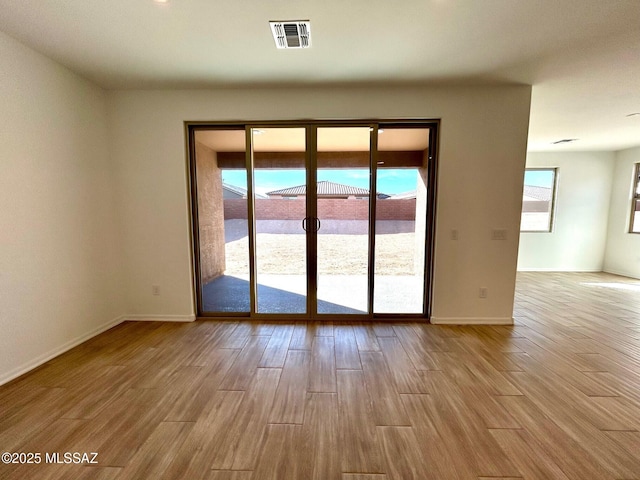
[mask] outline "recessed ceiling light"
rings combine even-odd
[[[576,138],[572,138],[574,139],[564,139],[553,142],[551,143],[554,144],[558,144],[569,143],[579,140]]]
[[[168,0],[152,0],[155,2],[153,3],[162,4],[166,4],[170,1]]]

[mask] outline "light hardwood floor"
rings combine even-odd
[[[604,274],[519,273],[514,327],[447,327],[419,324],[368,324],[274,323],[201,321],[191,324],[123,323],[0,389],[0,451],[19,452],[98,452],[98,465],[0,465],[0,479],[148,479],[229,480],[274,479],[360,480],[457,479],[640,479],[640,281]]]

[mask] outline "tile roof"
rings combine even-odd
[[[242,187],[237,186],[222,182],[222,188],[225,190],[232,192],[242,197],[246,198],[248,193],[246,189]],[[256,193],[256,198],[266,198],[266,196]]]
[[[552,197],[552,189],[547,187],[534,186],[525,184],[524,187],[523,196],[534,201],[550,201]]]

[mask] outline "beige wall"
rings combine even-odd
[[[624,275],[640,279],[640,234],[628,234],[630,216],[634,168],[635,164],[640,162],[640,147],[615,152],[615,165],[611,195],[608,229],[608,238],[604,264],[604,271]]]
[[[553,232],[521,232],[518,260],[518,269],[525,271],[601,271],[604,264],[605,249],[607,242],[607,227],[609,216],[609,208],[614,166],[614,154],[610,152],[540,152],[527,154],[527,168],[557,168],[557,188]]]
[[[511,322],[513,308],[519,224],[531,88],[526,86],[496,87],[319,88],[245,89],[170,91],[118,91],[109,93],[110,126],[112,134],[111,150],[118,180],[116,191],[122,218],[127,274],[125,283],[133,314],[185,317],[194,313],[190,251],[187,178],[185,164],[185,139],[183,122],[187,120],[290,120],[302,118],[441,118],[440,156],[433,320],[437,322]],[[507,230],[507,241],[491,241],[491,229]],[[161,286],[163,295],[154,298],[147,294],[154,283]],[[478,287],[489,288],[488,299],[478,298]],[[450,240],[450,229],[458,229],[459,241]]]
[[[221,170],[218,168],[216,152],[197,142],[196,150],[197,187],[198,197],[198,215],[199,231],[201,280],[203,285],[223,274],[225,270],[225,247],[224,214],[222,182]]]
[[[126,310],[119,227],[116,220],[112,171],[110,166],[105,93],[57,64],[0,33],[0,200],[0,383],[5,382],[120,321]]]

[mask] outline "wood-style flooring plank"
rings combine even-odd
[[[340,453],[342,446],[339,439],[338,426],[338,416],[337,395],[333,393],[310,393],[307,398],[306,413],[304,423],[299,429],[300,450],[297,465],[298,478],[313,480],[336,479],[340,477]]]
[[[292,325],[278,325],[275,326],[258,366],[264,368],[282,368],[285,362],[291,339],[293,334],[294,326]]]
[[[206,406],[220,386],[220,384],[233,364],[240,350],[224,349],[216,349],[216,355],[210,355],[207,362],[209,365],[203,367],[203,375],[197,377],[197,384],[189,383],[185,385],[179,397],[173,401],[171,407],[164,420],[183,422],[195,421],[199,419]]]
[[[219,386],[220,390],[246,390],[254,377],[257,368],[266,347],[271,337],[263,336],[250,336],[244,347],[237,357]]]
[[[474,409],[470,408],[464,393],[446,373],[434,371],[428,373],[431,395],[421,397],[424,411],[440,434],[443,444],[447,446],[447,450],[460,452],[465,461],[471,462],[472,468],[477,476],[516,476],[520,474],[508,457],[499,449],[495,441],[489,433],[483,420]]]
[[[348,369],[359,370],[362,368],[357,344],[355,334],[352,327],[349,325],[335,325],[334,330],[336,368],[339,369]]]
[[[414,430],[410,427],[380,426],[376,428],[380,431],[387,469],[386,475],[389,480],[440,480],[438,473],[428,468],[424,461],[424,457],[418,440],[415,435]]]
[[[394,337],[396,336],[395,332],[393,328],[393,323],[385,322],[373,322],[372,327],[376,336],[379,337]]]
[[[243,471],[221,470],[211,470],[209,474],[206,478],[206,480],[252,480],[254,472],[250,471]]]
[[[221,465],[231,465],[233,461],[234,445],[228,435],[233,429],[246,393],[241,391],[218,391],[212,397],[203,411],[201,417],[197,420],[169,466],[158,479],[165,480],[182,479],[197,480],[207,479],[213,463]]]
[[[316,333],[317,327],[315,323],[300,322],[295,324],[294,329],[290,343],[289,349],[296,350],[311,350]]]
[[[398,393],[428,393],[427,386],[423,376],[416,369],[406,353],[402,345],[398,339],[394,337],[380,337],[378,341],[395,382]]]
[[[162,422],[148,438],[123,469],[118,478],[121,480],[135,480],[143,478],[158,478],[166,471],[178,452],[180,447],[187,437],[194,425],[194,422]]]
[[[342,480],[386,480],[389,478],[384,474],[359,474],[343,473],[341,479]]]
[[[374,420],[377,426],[411,426],[410,422],[403,405],[390,370],[384,358],[383,352],[369,352],[361,351],[360,353],[367,390],[372,404]]]
[[[68,406],[64,399],[65,389],[59,388],[47,388],[42,394],[17,411],[9,418],[3,418],[0,433],[0,448],[4,451],[13,452],[21,444],[27,440],[32,436],[37,435],[51,423],[61,416]]]
[[[290,350],[288,354],[282,371],[269,417],[269,423],[298,424],[303,423],[309,373],[311,352],[301,350]]]
[[[373,410],[366,389],[363,372],[358,370],[339,370],[337,374],[337,382],[340,441],[342,448],[340,453],[343,472],[384,473],[381,448],[373,419]]]
[[[311,353],[310,369],[308,379],[307,391],[321,393],[336,393],[336,377],[334,337],[317,336],[315,337]]]
[[[135,453],[163,420],[168,410],[168,403],[160,407],[162,399],[167,392],[161,392],[154,389],[130,389],[119,398],[102,411],[93,421],[94,429],[101,434],[96,436],[88,432],[81,442],[85,449],[89,449],[100,453],[100,465],[125,467],[129,462]]]
[[[257,462],[255,470],[252,475],[247,477],[253,480],[275,480],[300,478],[297,471],[298,466],[296,455],[291,454],[299,448],[298,441],[298,437],[299,427],[295,425],[275,424],[271,424],[266,427],[264,446]]]
[[[373,330],[372,326],[369,324],[357,323],[353,323],[352,326],[356,339],[357,344],[359,351],[365,352],[366,351],[380,351],[380,347],[378,342],[378,338]]]
[[[449,445],[442,441],[446,432],[439,431],[435,424],[431,420],[428,412],[430,408],[429,404],[433,399],[429,395],[417,394],[401,395],[412,424],[414,432],[422,453],[424,463],[430,470],[435,472],[438,478],[449,478],[475,480],[476,476],[474,464],[470,459],[460,455],[456,452],[448,450]]]
[[[524,478],[534,480],[547,480],[552,478],[555,480],[571,480],[553,460],[543,451],[538,448],[530,441],[529,436],[524,430],[518,430],[501,429],[490,431],[502,450],[510,457]]]
[[[540,378],[525,372],[513,372],[508,374],[530,401],[568,435],[589,452],[593,458],[616,478],[633,478],[640,469],[640,458],[629,457],[619,450],[616,444],[594,425],[590,416],[582,411],[576,409],[575,396],[568,387],[563,384],[561,378],[547,384],[548,378]]]
[[[545,457],[554,462],[569,478],[578,479],[588,478],[593,475],[602,480],[613,480],[613,476],[604,468],[576,441],[547,417],[531,402],[525,397],[506,396],[499,399],[505,406],[512,416],[516,417],[526,433],[527,445],[544,453]]]
[[[436,358],[432,355],[432,352],[427,351],[426,346],[417,338],[413,329],[408,325],[394,325],[393,329],[406,352],[416,369],[421,370],[440,370],[441,367]]]
[[[257,459],[265,441],[267,425],[282,369],[261,369],[257,371],[254,382],[250,387],[240,409],[240,413],[235,424],[236,428],[229,432],[230,439],[237,438],[234,448],[235,453],[231,469],[236,470],[253,470]]]
[[[324,321],[320,322],[315,322],[316,326],[316,336],[334,336],[334,327],[333,322],[329,321]]]

